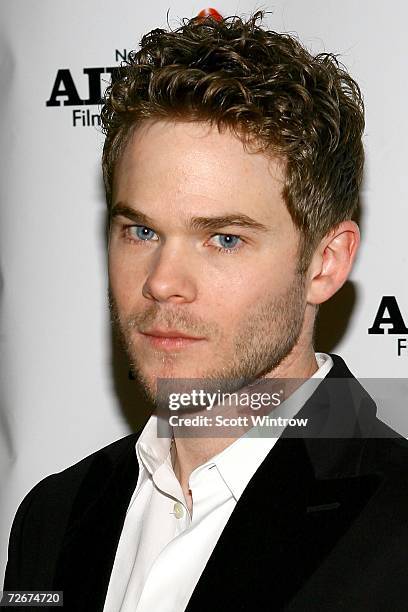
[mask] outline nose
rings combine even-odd
[[[157,250],[154,254],[148,274],[142,290],[143,296],[147,298],[158,302],[187,303],[194,301],[197,291],[196,283],[193,276],[193,265],[192,256],[186,247],[179,243],[168,241]]]

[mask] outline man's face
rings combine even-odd
[[[283,167],[263,155],[246,152],[240,141],[228,131],[220,134],[216,127],[201,123],[150,121],[140,126],[128,144],[115,170],[113,193],[113,215],[110,234],[109,259],[110,297],[112,313],[128,352],[135,372],[150,397],[155,399],[157,378],[179,378],[242,379],[249,382],[262,375],[273,375],[273,370],[296,349],[303,322],[306,302],[304,278],[297,273],[297,252],[299,237],[282,197]]]

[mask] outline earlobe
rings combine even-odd
[[[347,279],[351,270],[358,248],[360,241],[360,234],[358,226],[354,221],[349,220],[341,223],[327,234],[319,244],[312,259],[309,269],[309,286],[307,296],[307,301],[311,304],[317,305],[326,301],[339,290]]]

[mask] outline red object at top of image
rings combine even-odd
[[[216,9],[212,8],[205,8],[198,13],[197,18],[199,19],[203,19],[203,20],[207,17],[211,17],[216,20],[218,21],[222,20],[222,16]]]

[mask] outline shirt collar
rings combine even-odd
[[[191,486],[209,467],[216,466],[222,478],[237,501],[250,480],[279,437],[263,437],[252,428],[243,436],[239,438],[204,464],[195,469],[190,476]],[[139,465],[139,476],[135,494],[148,476],[152,476],[157,469],[165,462],[169,460],[172,433],[169,425],[167,437],[158,437],[158,419],[156,415],[151,415],[136,443],[136,453]],[[317,380],[315,385],[308,384],[301,387],[294,393],[281,406],[286,417],[291,418],[302,408],[320,382],[328,373],[334,364],[330,355],[323,353],[315,353],[318,369],[311,378]]]
[[[170,449],[172,435],[171,428],[168,426],[168,436],[162,437],[158,437],[158,420],[157,416],[153,414],[149,419],[136,443],[136,452],[139,463],[143,465],[150,475],[153,475],[156,470],[165,462],[168,457]]]
[[[211,462],[216,465],[222,477],[236,500],[241,496],[250,479],[277,441],[278,437],[267,437],[254,427],[213,458]],[[316,385],[309,384],[299,388],[292,396],[281,405],[282,411],[286,418],[291,418],[296,415],[315,390],[321,381],[328,373],[334,364],[330,355],[323,353],[315,353],[318,369],[311,378],[316,380]]]

